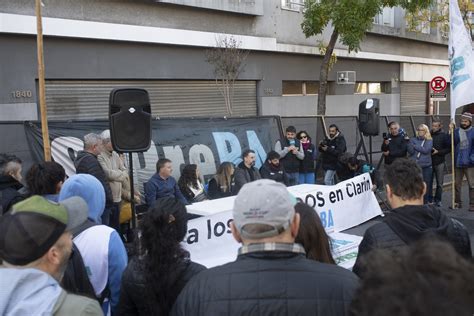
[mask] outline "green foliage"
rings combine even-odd
[[[347,46],[349,51],[358,51],[360,44],[367,30],[371,29],[373,18],[385,7],[401,6],[410,12],[429,7],[433,0],[305,0],[305,6],[304,19],[301,25],[303,32],[307,38],[319,34],[331,23],[339,35],[340,41]]]

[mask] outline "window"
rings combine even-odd
[[[282,0],[281,7],[283,9],[294,11],[299,11],[297,12],[303,11],[304,7],[304,0]]]
[[[355,94],[375,94],[390,93],[390,83],[388,82],[359,82],[355,84]]]
[[[374,17],[373,22],[374,24],[383,25],[387,26],[394,27],[394,8],[386,7],[384,7],[381,13],[378,14]]]
[[[319,81],[282,81],[282,96],[300,96],[313,95],[317,95],[319,90]]]

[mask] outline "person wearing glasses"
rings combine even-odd
[[[311,141],[311,138],[306,131],[302,130],[297,134],[297,138],[300,142],[302,146],[304,154],[304,159],[301,161],[299,171],[299,184],[315,184],[315,161],[317,157],[317,151],[314,145]]]
[[[432,174],[432,162],[431,155],[433,144],[432,138],[429,130],[428,126],[424,124],[420,124],[417,128],[417,132],[415,137],[411,138],[408,144],[407,149],[410,159],[414,160],[422,169],[423,180],[427,188],[431,182]],[[424,204],[432,203],[432,197],[425,193],[424,198]]]
[[[391,121],[388,125],[389,134],[383,132],[383,142],[381,148],[381,150],[384,156],[384,161],[385,165],[389,165],[393,163],[397,158],[405,158],[407,155],[407,142],[409,141],[409,137],[396,121]]]

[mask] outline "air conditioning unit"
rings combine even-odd
[[[356,72],[354,71],[338,71],[337,74],[337,84],[355,84],[356,82]]]

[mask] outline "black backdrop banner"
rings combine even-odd
[[[152,121],[152,144],[149,150],[143,153],[133,153],[134,176],[139,185],[139,190],[143,189],[142,185],[155,173],[157,159],[162,158],[167,158],[173,161],[173,177],[179,178],[181,168],[186,164],[194,163],[198,165],[202,175],[206,180],[215,173],[220,163],[227,161],[237,164],[241,162],[241,153],[246,149],[254,149],[257,157],[256,164],[258,168],[263,164],[267,152],[273,149],[275,142],[282,137],[280,118],[272,115],[264,117],[240,118],[190,118],[162,119]],[[100,133],[108,128],[108,120],[95,120],[93,121],[53,121],[48,123],[51,142],[51,148],[53,160],[63,165],[68,175],[76,173],[73,162],[77,152],[83,148],[83,136],[89,133]],[[43,160],[43,145],[41,131],[41,126],[39,122],[25,122],[25,131],[35,161]]]

